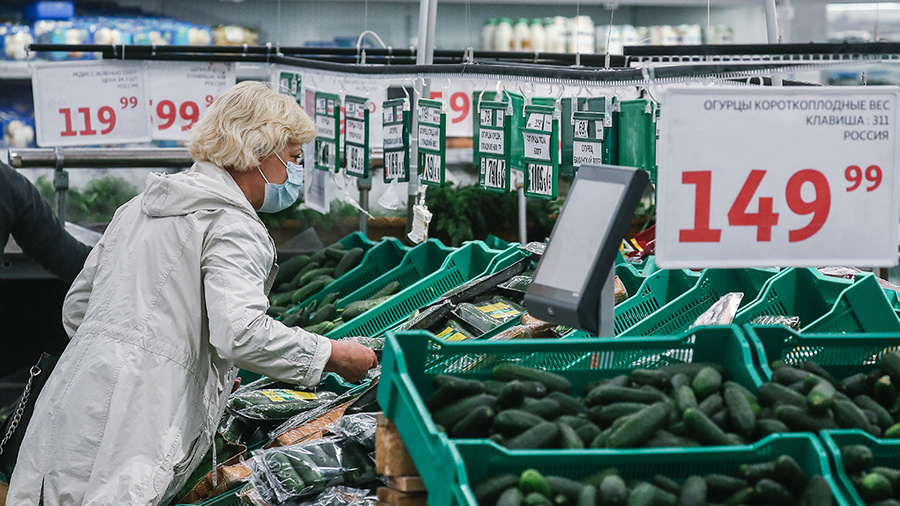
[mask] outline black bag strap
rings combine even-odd
[[[0,455],[2,455],[5,447],[10,439],[15,433],[20,423],[26,408],[31,391],[33,382],[35,378],[45,372],[39,367],[40,363],[30,368],[29,376],[22,394],[19,403],[11,417],[11,422],[7,425],[7,429],[6,433],[0,441]]]

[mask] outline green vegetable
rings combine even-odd
[[[683,418],[690,433],[697,440],[706,445],[728,445],[733,444],[724,431],[699,409],[689,408],[683,413]]]
[[[735,383],[726,380],[723,386],[723,399],[729,415],[729,419],[736,430],[742,434],[749,435],[753,432],[756,422],[756,416],[753,411],[750,401],[744,393],[742,387]]]
[[[773,506],[795,506],[797,501],[793,494],[785,487],[772,479],[764,478],[758,481],[754,488],[756,496],[760,503]]]
[[[681,489],[679,496],[679,506],[707,506],[707,484],[705,479],[701,476],[690,476],[685,482]]]
[[[303,327],[306,331],[316,334],[323,335],[329,332],[335,328],[335,324],[331,321],[324,321],[319,324]]]
[[[699,371],[692,381],[691,386],[695,393],[698,399],[703,399],[713,393],[718,392],[722,385],[723,378],[720,372],[716,369],[712,367],[705,367]]]
[[[559,430],[559,447],[563,449],[569,449],[573,450],[584,449],[585,445],[584,443],[575,430],[570,425],[556,421],[556,423]]]
[[[334,268],[333,275],[335,278],[339,278],[344,275],[359,264],[365,253],[363,249],[359,247],[355,247],[346,252],[340,259]]]
[[[505,490],[511,487],[518,487],[519,476],[512,474],[504,474],[492,477],[482,482],[473,489],[473,493],[479,504],[490,504],[495,502]],[[521,497],[518,502],[521,502]]]
[[[839,428],[837,424],[831,416],[825,415],[814,415],[807,412],[802,408],[790,405],[782,405],[775,408],[775,417],[783,422],[793,430],[798,431],[805,431],[818,432],[818,430]]]
[[[551,489],[550,484],[544,476],[539,471],[530,468],[523,471],[520,476],[519,487],[522,492],[526,494],[533,492],[537,492],[544,496],[549,498],[551,494]]]
[[[449,435],[454,438],[475,438],[487,436],[494,414],[494,410],[488,406],[478,406],[467,414],[450,429]]]
[[[322,279],[318,279],[306,284],[291,293],[290,301],[295,304],[301,303],[327,286],[326,280]]]
[[[296,492],[300,492],[306,488],[306,484],[303,479],[291,463],[286,455],[278,452],[274,452],[269,461],[269,470],[273,473],[274,477],[285,489]]]
[[[775,406],[785,404],[801,407],[806,406],[806,397],[802,394],[790,388],[780,384],[772,382],[765,382],[757,389],[757,397],[762,404],[769,406]]]
[[[558,426],[554,423],[545,421],[533,427],[510,439],[506,443],[506,447],[512,449],[530,449],[545,448],[551,446],[558,436]]]
[[[560,375],[546,371],[518,365],[510,363],[502,363],[495,366],[492,370],[492,377],[497,380],[504,381],[519,380],[532,381],[536,381],[543,384],[550,391],[559,391],[564,393],[571,394],[572,390],[572,386],[568,379]]]
[[[496,506],[520,506],[524,504],[524,496],[517,486],[504,490],[497,500]],[[480,500],[478,504],[483,504]]]
[[[489,332],[504,322],[494,318],[486,314],[471,303],[464,302],[458,304],[454,312],[458,317],[471,325],[483,334]]]
[[[315,311],[311,316],[309,320],[308,325],[316,325],[325,321],[334,319],[335,315],[335,308],[334,304],[325,304]]]
[[[857,445],[845,445],[840,448],[842,463],[847,474],[851,475],[866,471],[874,465],[874,456],[872,451],[868,446],[861,444]]]
[[[393,295],[399,290],[403,287],[399,281],[394,280],[387,283],[370,297],[370,299],[376,299]]]
[[[493,429],[496,431],[506,435],[515,435],[538,425],[545,421],[544,419],[531,413],[516,409],[507,409],[496,414],[493,421]]]
[[[640,445],[662,426],[669,416],[669,406],[662,402],[657,402],[627,417],[627,420],[611,433],[605,444],[606,448],[626,448]]]
[[[861,408],[874,414],[878,425],[882,429],[886,429],[894,423],[893,418],[889,412],[876,401],[869,396],[861,393],[852,399]]]
[[[279,266],[279,269],[274,280],[275,285],[290,281],[299,271],[309,263],[310,259],[310,255],[300,254],[287,260]]]
[[[649,387],[635,388],[605,385],[601,385],[589,391],[584,400],[585,404],[589,406],[619,402],[635,402],[648,404],[664,400],[666,396],[658,390]]]
[[[478,394],[461,399],[432,413],[433,418],[435,423],[447,427],[451,427],[474,409],[480,406],[486,406],[494,408],[496,404],[496,397],[486,394]]]
[[[865,501],[869,503],[881,500],[892,498],[893,494],[893,489],[890,481],[882,474],[875,472],[870,472],[864,475],[858,487],[861,496]]]
[[[431,411],[433,411],[459,399],[473,395],[482,393],[484,390],[484,384],[476,380],[470,380],[443,374],[439,374],[434,377],[433,382],[437,388],[431,395],[424,399],[425,406]]]
[[[521,409],[525,411],[539,416],[550,421],[554,419],[563,413],[561,406],[557,401],[548,397],[540,399],[527,398],[523,403]]]
[[[522,382],[514,380],[504,384],[498,394],[498,404],[504,408],[513,408],[521,405],[525,398],[525,388]]]
[[[625,482],[619,475],[611,474],[604,477],[601,482],[598,491],[601,499],[600,504],[603,506],[623,506],[627,503],[629,492]]]
[[[593,485],[587,485],[582,488],[582,490],[575,502],[575,506],[598,506],[598,492],[597,488]]]
[[[525,496],[524,504],[527,506],[552,506],[553,502],[546,496],[538,492],[531,492]]]
[[[578,400],[567,394],[557,391],[548,393],[546,397],[556,401],[564,414],[573,415],[578,415],[584,413],[586,414],[587,410],[583,404]]]
[[[833,506],[835,502],[833,494],[830,486],[823,476],[816,475],[810,478],[806,489],[803,494],[802,501],[802,506]]]
[[[550,487],[551,495],[553,496],[562,495],[571,503],[576,503],[585,486],[583,483],[560,476],[549,475],[545,477]]]
[[[368,299],[352,302],[345,307],[341,316],[342,320],[346,322],[377,306],[388,299],[390,296],[373,299]]]
[[[787,454],[783,454],[778,457],[775,462],[775,479],[780,483],[787,487],[790,492],[798,497],[802,495],[807,486],[808,482],[806,474],[794,458]]]
[[[818,380],[815,385],[808,393],[806,399],[808,408],[815,413],[822,413],[832,406],[834,402],[836,391],[834,385],[827,381]]]

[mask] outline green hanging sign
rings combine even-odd
[[[508,192],[510,188],[510,133],[512,113],[510,105],[502,102],[479,102],[476,118],[478,122],[478,137],[474,143],[475,157],[479,165],[479,185],[485,190],[495,192]]]
[[[369,178],[369,132],[370,124],[368,99],[348,95],[345,99],[345,126],[344,147],[347,173],[358,178]]]
[[[444,104],[439,100],[419,99],[417,107],[417,115],[418,125],[417,138],[419,175],[422,183],[427,185],[443,187],[445,183],[446,157],[446,113]]]
[[[302,106],[302,85],[301,87],[302,78],[300,74],[295,72],[281,71],[279,75],[279,80],[280,92],[292,96],[298,104]]]
[[[340,166],[337,159],[338,147],[340,143],[340,97],[335,94],[315,92],[315,120],[318,132],[315,142],[315,169],[337,172]]]
[[[524,174],[524,192],[525,196],[553,200],[557,198],[559,165],[558,158],[558,149],[559,121],[554,115],[556,110],[554,107],[538,105],[526,105],[524,109],[525,115],[525,124],[521,134],[523,138],[525,167]]]
[[[383,136],[384,167],[383,180],[387,184],[395,180],[399,182],[408,182],[410,177],[410,107],[409,100],[405,98],[388,100],[383,103]]]
[[[479,108],[478,103],[501,102],[507,107],[511,106],[511,117],[508,116],[510,137],[507,150],[509,166],[511,169],[522,170],[524,166],[522,155],[522,138],[515,134],[522,128],[523,112],[525,99],[520,93],[504,91],[502,92],[487,91],[483,92],[474,92],[473,97],[474,108]],[[473,126],[473,146],[477,146],[480,138],[480,122],[474,117]],[[473,148],[473,162],[476,167],[481,166],[478,150]]]
[[[580,165],[587,163],[617,164],[617,149],[618,143],[614,121],[616,115],[617,103],[615,97],[576,97],[561,99],[561,117],[560,121],[561,149],[560,172],[562,176],[572,177]],[[581,124],[581,133],[576,136],[576,124],[577,120],[587,120],[589,125]],[[576,145],[579,141],[578,147],[582,150],[576,152]],[[597,150],[599,143],[600,151]],[[597,121],[599,117],[599,127]]]

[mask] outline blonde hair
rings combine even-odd
[[[191,129],[192,137],[190,152],[194,160],[214,163],[218,166],[242,172],[259,165],[259,159],[280,151],[289,145],[299,145],[309,143],[316,135],[316,127],[314,123],[292,97],[272,90],[268,84],[256,81],[244,81],[231,88],[216,99],[204,115]]]

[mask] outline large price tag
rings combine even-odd
[[[446,158],[445,154],[446,146],[446,114],[443,102],[433,100],[421,99],[417,103],[418,137],[418,165],[422,183],[433,186],[444,186],[445,182]]]
[[[553,200],[557,197],[558,177],[558,147],[559,123],[555,115],[555,107],[536,105],[530,105],[524,107],[525,117],[525,124],[521,134],[524,142],[524,192],[526,196]]]
[[[410,175],[410,152],[409,145],[410,133],[409,100],[405,98],[388,100],[383,103],[383,138],[384,168],[383,179],[386,184],[395,180],[399,182],[408,182]]]
[[[315,142],[315,167],[321,170],[337,172],[340,166],[337,159],[340,136],[339,124],[340,120],[340,97],[335,94],[316,92],[314,100],[315,106],[315,120],[318,132]]]
[[[235,72],[233,63],[193,62],[170,62],[146,62],[145,73],[146,91],[151,117],[151,135],[154,140],[186,141],[190,139],[190,129],[205,112],[215,98],[235,84]]]
[[[511,108],[508,104],[492,101],[488,102],[482,101],[479,105],[477,115],[479,125],[478,132],[478,138],[474,144],[475,148],[474,158],[479,168],[479,185],[487,191],[500,192],[508,192],[510,188],[510,144]]]
[[[851,265],[862,266],[887,266],[897,264],[898,190],[897,108],[900,92],[895,88],[754,88],[735,89],[679,89],[667,93],[661,115],[658,184],[657,265],[666,268]]]
[[[44,147],[117,144],[147,142],[151,141],[149,116],[144,91],[144,74],[141,62],[105,61],[92,62],[81,62],[37,64],[32,75],[37,144]]]
[[[369,102],[366,98],[347,95],[345,99],[345,144],[346,170],[348,174],[360,178],[369,178]]]

